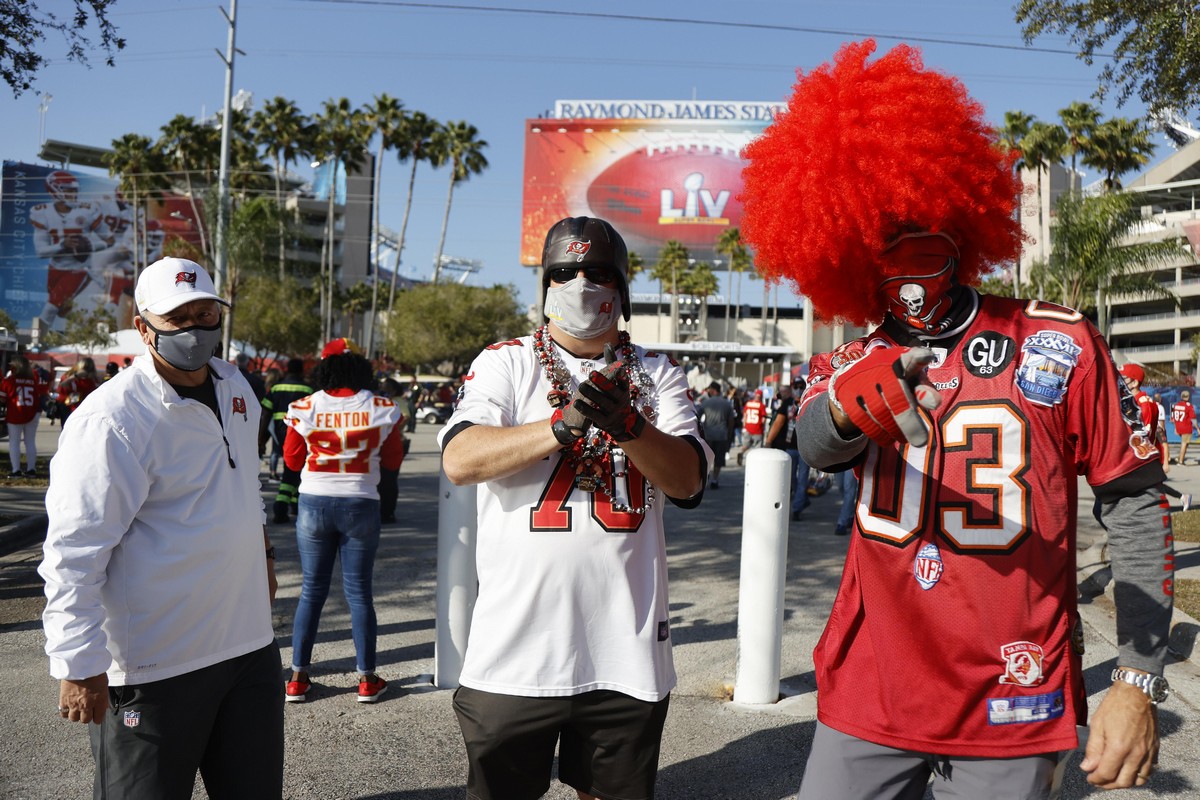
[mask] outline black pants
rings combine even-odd
[[[172,678],[145,684],[109,688],[110,707],[100,725],[88,725],[95,764],[94,800],[191,800],[197,770],[211,799],[254,798],[268,800],[282,798],[283,758],[283,693],[281,689],[281,659],[275,641],[251,653]]]

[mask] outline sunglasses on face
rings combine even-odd
[[[583,272],[586,279],[591,282],[598,285],[612,285],[616,279],[615,271],[607,267],[589,267],[585,268],[567,267],[559,267],[549,270],[549,277],[552,282],[561,284],[569,282],[575,278],[579,272]]]

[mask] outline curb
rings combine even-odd
[[[48,524],[48,515],[44,513],[30,515],[18,521],[0,527],[0,555],[7,555],[17,550],[30,545],[45,537]]]

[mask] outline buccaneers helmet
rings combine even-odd
[[[559,267],[573,267],[581,270],[590,267],[610,267],[616,272],[624,320],[629,321],[631,314],[631,307],[628,284],[628,252],[624,240],[610,223],[602,219],[587,217],[572,217],[561,220],[552,227],[546,236],[542,258],[542,289],[544,294],[550,283],[550,270]]]

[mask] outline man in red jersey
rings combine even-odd
[[[1099,499],[1117,583],[1118,670],[1094,716],[1082,766],[1090,783],[1107,789],[1143,785],[1154,770],[1158,748],[1155,705],[1168,695],[1162,673],[1172,601],[1171,523],[1162,510],[1163,469],[1101,335],[1080,313],[1057,305],[982,295],[972,288],[988,270],[1017,261],[1021,241],[1012,153],[1003,150],[959,80],[924,68],[917,51],[903,44],[868,64],[872,41],[846,45],[832,62],[800,76],[786,112],[747,148],[742,232],[765,276],[789,279],[810,298],[818,317],[878,328],[812,361],[796,429],[801,456],[820,470],[856,470],[862,485],[843,578],[829,621],[814,654],[819,721],[799,798],[921,798],[931,775],[940,798],[1052,798],[1065,756],[1078,745],[1076,726],[1087,722],[1074,566],[1077,476],[1085,475]]]
[[[746,401],[743,407],[743,422],[745,433],[745,443],[742,450],[738,453],[737,460],[738,466],[742,465],[745,453],[754,448],[762,446],[767,411],[767,407],[763,400],[763,393],[762,389],[756,389],[751,399]]]
[[[1190,394],[1189,390],[1183,390],[1180,395],[1180,400],[1171,407],[1171,417],[1176,433],[1181,437],[1180,448],[1177,463],[1181,465],[1185,465],[1186,453],[1194,431],[1200,434],[1200,427],[1197,423],[1197,418],[1194,406],[1190,402]]]

